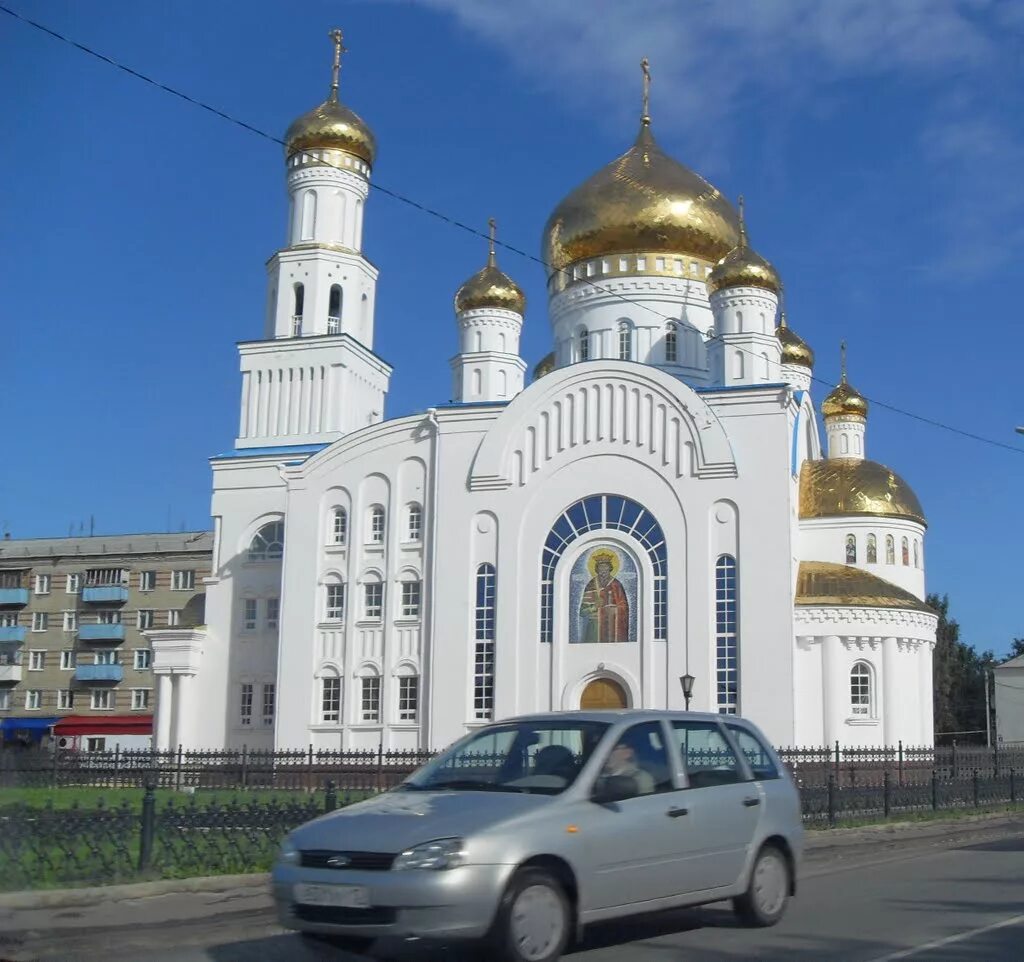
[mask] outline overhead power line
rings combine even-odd
[[[283,139],[234,116],[208,103],[161,82],[123,63],[18,12],[0,2],[0,11],[39,31],[135,78],[140,80],[244,130],[280,146],[286,146]],[[968,439],[1022,455],[1024,448],[989,438],[907,410],[896,405],[864,395],[869,403],[897,414]],[[478,229],[371,179],[370,188],[418,211],[482,239],[490,240],[489,235]],[[652,314],[665,323],[676,323],[677,319],[661,313],[650,306],[633,300],[617,291],[613,291],[590,278],[576,278],[604,293],[612,295],[623,302]],[[560,272],[571,278],[564,268],[554,269],[542,258],[501,240],[495,240],[496,245],[505,250],[542,266],[548,274]],[[829,388],[835,387],[835,383],[811,374],[811,380]],[[730,346],[755,359],[761,355],[736,345]],[[327,166],[334,166],[324,161]]]

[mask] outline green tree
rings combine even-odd
[[[1015,638],[1011,644],[1009,653],[1007,657],[1012,658],[1024,655],[1024,638]]]

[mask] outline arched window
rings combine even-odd
[[[421,505],[417,503],[411,503],[408,508],[407,521],[407,537],[409,541],[419,542],[422,538],[422,529],[423,513]]]
[[[362,338],[368,338],[370,333],[370,310],[368,297],[365,293],[361,295],[360,314],[360,330]]]
[[[345,508],[339,507],[334,509],[331,514],[331,526],[329,532],[329,543],[338,546],[343,546],[347,544],[348,532],[348,516]]]
[[[894,539],[892,535],[886,535],[885,541],[886,557],[886,564],[892,565],[895,564],[895,556]]]
[[[744,375],[744,358],[741,351],[734,351],[733,356],[733,373],[735,379],[741,379]]]
[[[862,717],[874,717],[873,696],[874,692],[873,675],[870,665],[865,662],[857,662],[852,668],[850,676],[850,698],[852,715]]]
[[[365,576],[363,584],[363,607],[362,616],[365,621],[380,621],[383,615],[384,591],[384,586],[378,574],[370,573]]]
[[[294,306],[292,320],[292,336],[300,336],[302,332],[302,325],[304,306],[304,285],[300,283],[294,284]]]
[[[840,437],[840,453],[844,455],[849,454],[849,438],[847,434],[843,433]]]
[[[633,360],[633,335],[631,323],[623,321],[618,324],[618,355],[620,360]]]
[[[372,544],[383,544],[385,540],[386,520],[385,509],[379,505],[375,505],[370,509],[368,539],[368,542]]]
[[[253,537],[248,550],[248,560],[257,562],[279,560],[283,557],[284,533],[284,520],[277,520],[263,525]]]
[[[901,542],[902,564],[905,566],[909,566],[909,545],[907,537],[903,537]]]
[[[590,337],[589,332],[585,329],[581,329],[578,334],[578,361],[588,361],[590,358]]]
[[[915,539],[913,543],[913,557],[914,567],[916,568],[920,567],[919,552],[919,542]]]
[[[324,620],[328,622],[338,622],[344,620],[346,596],[346,585],[338,579],[325,582],[325,591]]]
[[[316,194],[314,190],[308,190],[303,193],[302,206],[301,240],[310,240],[314,238],[315,234],[315,229],[317,198]]]
[[[499,397],[504,398],[508,396],[508,378],[506,370],[501,370],[498,372],[499,390]]]
[[[666,326],[665,341],[665,359],[666,363],[674,364],[678,362],[678,339],[677,326],[671,322]]]
[[[770,363],[767,354],[763,353],[761,355],[762,380],[769,380],[770,370]]]
[[[847,564],[854,564],[857,560],[857,548],[855,535],[851,533],[846,536],[845,549],[845,558]]]
[[[478,352],[482,351],[482,333],[479,329],[474,332],[474,351]]]
[[[877,563],[877,541],[874,533],[868,535],[867,539],[866,560],[869,564]]]
[[[474,635],[473,717],[478,720],[491,720],[494,712],[494,654],[496,623],[496,568],[490,564],[480,564],[476,572],[476,593]]]
[[[482,375],[480,369],[476,368],[472,372],[472,394],[475,396],[479,396],[482,390]]]
[[[359,720],[363,722],[376,722],[380,720],[381,693],[381,678],[376,669],[368,667],[360,679],[360,711]]]
[[[915,558],[917,567],[923,568],[923,543],[919,541],[915,541]]]
[[[505,333],[501,332],[499,335],[499,352],[505,353],[507,349],[507,338]]]
[[[667,640],[667,549],[663,532],[656,518],[640,504],[619,495],[594,495],[572,504],[554,523],[545,542],[541,562],[541,599],[540,626],[541,642],[551,642],[553,638],[554,614],[554,576],[556,567],[566,548],[580,536],[590,531],[609,530],[624,532],[640,543],[647,553],[653,569],[653,636],[655,640]]]
[[[716,695],[718,712],[724,714],[736,714],[738,710],[739,676],[738,670],[737,567],[735,558],[729,555],[721,555],[716,562],[715,573],[716,651]]]
[[[417,722],[418,711],[419,679],[413,667],[408,665],[402,665],[396,671],[397,683],[398,721],[403,722]]]
[[[321,692],[321,703],[320,720],[324,723],[339,723],[341,715],[342,679],[334,669],[325,669],[321,676],[320,682]]]
[[[338,334],[341,330],[342,292],[340,285],[335,284],[330,288],[327,327],[327,334]]]

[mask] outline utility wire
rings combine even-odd
[[[283,139],[252,125],[205,102],[150,77],[98,51],[32,19],[0,3],[0,11],[47,35],[196,107],[275,144],[287,146]],[[870,404],[965,438],[1023,455],[1024,448],[995,440],[907,410],[869,396],[863,395]],[[370,188],[418,211],[482,239],[491,240],[488,234],[440,211],[374,181],[369,181]],[[644,310],[666,323],[677,323],[677,319],[660,313],[648,305],[637,302],[616,291],[604,287],[592,279],[583,277],[576,279],[633,307]],[[541,265],[549,274],[562,272],[569,280],[573,279],[565,268],[554,268],[542,258],[501,240],[494,239],[494,243],[509,252]],[[810,380],[829,388],[837,386],[831,382],[812,374]],[[737,345],[730,345],[734,349],[755,359],[761,356]],[[325,162],[325,166],[342,167]]]

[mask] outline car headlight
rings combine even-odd
[[[287,836],[282,843],[278,857],[278,861],[287,864],[298,864],[300,860],[300,852],[290,840]]]
[[[411,870],[415,869],[436,870],[450,869],[465,864],[466,858],[463,838],[446,838],[434,840],[415,846],[400,853],[393,864],[393,870]]]

